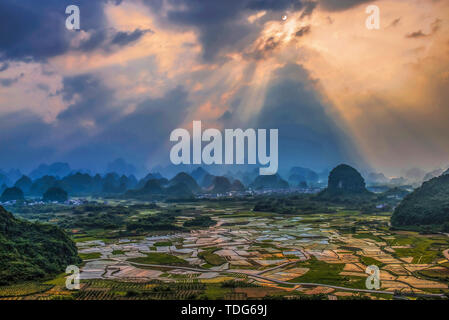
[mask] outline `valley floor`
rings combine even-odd
[[[194,299],[200,298],[211,299],[305,298],[328,299],[334,300],[359,298],[382,299],[402,298],[415,299],[421,297],[439,299],[449,292],[449,264],[447,253],[449,238],[445,235],[422,235],[411,232],[391,231],[388,226],[389,214],[366,215],[358,212],[341,210],[334,214],[285,215],[247,211],[243,208],[213,208],[197,203],[195,208],[218,222],[213,227],[179,233],[171,233],[135,238],[99,239],[77,240],[80,255],[84,260],[81,270],[81,288],[78,292],[65,289],[65,275],[44,283],[32,283],[0,288],[0,298],[5,299]],[[366,269],[370,264],[380,267],[380,288],[371,290],[366,287],[367,274]],[[191,217],[180,215],[176,221],[180,225]]]

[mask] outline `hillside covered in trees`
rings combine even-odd
[[[63,272],[68,265],[80,263],[80,259],[77,254],[77,249],[74,242],[59,228],[51,225],[34,223],[17,219],[10,213],[0,206],[0,285],[4,285],[19,282],[40,279]]]
[[[410,194],[408,194],[395,210],[391,219],[391,222],[394,227],[407,227],[410,229],[422,230],[426,228],[430,230],[449,232],[449,175],[446,174],[439,177],[435,178],[423,183],[421,187],[418,188]]]

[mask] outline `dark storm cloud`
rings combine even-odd
[[[352,8],[362,4],[372,3],[376,1],[374,0],[320,0],[320,4],[323,9],[330,11],[340,11]]]
[[[111,42],[112,45],[126,46],[127,45],[138,40],[145,34],[151,30],[143,30],[137,29],[132,32],[117,32],[114,36]]]
[[[232,120],[232,113],[228,110],[229,111],[225,111],[218,120],[220,122],[225,123],[223,122],[228,122]]]
[[[78,124],[68,139],[75,141],[83,141],[77,147],[64,154],[64,159],[69,159],[71,163],[82,167],[105,166],[107,162],[118,157],[123,157],[134,163],[142,164],[160,157],[161,154],[166,156],[168,162],[169,150],[164,149],[166,142],[169,141],[170,132],[181,125],[185,118],[190,105],[187,99],[187,93],[181,86],[168,92],[163,98],[148,99],[138,104],[135,111],[126,115],[121,114],[125,106],[119,106],[115,108],[110,108],[98,103],[94,97],[85,100],[70,111],[74,112],[80,107],[84,113],[90,104],[91,111],[86,113],[96,124],[99,133],[92,136],[85,136],[83,127]],[[59,125],[61,126],[72,121],[73,115],[66,113],[65,117],[61,117]],[[113,98],[104,98],[112,103]]]
[[[70,31],[65,28],[65,21],[67,17],[64,9],[69,5],[74,4],[72,0],[46,0],[42,1],[28,0],[23,0],[19,2],[12,0],[2,0],[0,4],[0,30],[9,30],[0,34],[0,60],[35,60],[44,61],[48,58],[61,55],[71,50],[79,50],[87,52],[101,48],[107,51],[112,50],[114,46],[125,46],[140,39],[148,30],[136,30],[130,33],[110,31],[107,26],[104,10],[104,3],[121,4],[121,0],[79,0],[76,4],[80,7],[81,15],[81,29],[89,32],[90,37],[82,42],[76,49],[70,46],[75,31]],[[250,24],[246,19],[248,14],[261,10],[279,13],[288,10],[298,11],[303,9],[303,16],[307,16],[312,13],[316,5],[315,1],[293,0],[233,0],[221,1],[199,0],[167,0],[166,14],[161,15],[171,23],[194,28],[198,31],[203,45],[203,55],[206,60],[212,60],[222,53],[242,50],[246,44],[256,38],[262,26],[255,24]],[[143,0],[154,12],[163,12],[164,0]],[[268,13],[264,19],[273,19]],[[276,18],[281,17],[276,13]]]
[[[71,105],[65,110],[58,114],[58,120],[73,123],[73,122],[90,120],[93,121],[101,120],[104,125],[107,121],[114,113],[110,110],[114,102],[114,91],[104,86],[101,80],[90,74],[71,77],[66,77],[63,81],[63,89],[61,93],[64,100],[66,101],[70,101],[75,98],[76,102]]]
[[[242,13],[246,10],[247,2],[239,0],[218,1],[198,0],[171,0],[170,2],[174,7],[168,11],[167,16],[168,20],[174,24],[192,27],[198,30],[200,40],[203,46],[203,57],[207,60],[211,60],[216,57],[221,50],[235,46],[243,39],[257,29],[242,18]]]
[[[302,27],[295,33],[296,38],[297,37],[300,37],[305,36],[305,35],[310,33],[311,29],[310,25]]]
[[[303,1],[301,0],[250,0],[247,5],[248,8],[255,10],[279,10],[277,11],[290,9],[295,10],[301,10],[303,7]]]
[[[431,32],[426,34],[421,30],[417,30],[419,31],[412,32],[406,35],[406,38],[423,38],[428,37],[438,32],[440,28],[441,24],[441,20],[439,19],[435,19],[430,26],[431,30]]]
[[[4,0],[0,2],[0,30],[8,30],[0,34],[0,52],[3,54],[4,58],[21,60],[27,58],[35,59],[39,60],[65,53],[70,48],[70,41],[72,32],[65,28],[65,21],[67,17],[65,10],[67,6],[73,4],[73,1],[67,0],[47,0],[43,1],[27,0],[16,1],[10,0]],[[96,29],[104,26],[103,1],[81,0],[77,2],[81,10],[82,26],[84,30]]]
[[[77,47],[73,48],[75,50],[79,50],[85,52],[94,51],[92,50],[100,49],[107,52],[111,51],[118,47],[123,47],[128,45],[137,41],[150,30],[143,30],[137,29],[131,32],[125,32],[121,31],[117,32],[112,29],[99,29],[101,30],[92,31],[91,36],[87,39],[81,42]]]
[[[45,161],[47,157],[52,157],[54,150],[53,146],[41,144],[47,139],[47,134],[50,133],[51,126],[43,122],[41,118],[28,112],[16,112],[0,116],[0,147],[2,151],[2,155],[0,158],[0,166],[3,168],[14,167],[25,168],[29,169],[31,166],[35,165],[34,161]]]
[[[267,91],[264,105],[260,113],[257,123],[257,128],[279,128],[279,162],[282,167],[298,165],[319,169],[330,167],[340,162],[357,163],[363,163],[357,154],[356,149],[342,127],[334,119],[336,115],[329,115],[314,87],[315,80],[311,79],[307,71],[301,65],[290,64],[276,71]]]
[[[406,38],[421,38],[429,36],[429,35],[422,32],[422,30],[418,30],[420,31],[417,31],[410,33],[406,35]]]
[[[9,67],[9,63],[5,63],[7,62],[0,64],[0,72],[6,71]]]
[[[67,161],[75,167],[83,167],[102,171],[109,161],[118,157],[123,157],[135,163],[143,163],[162,152],[172,130],[180,126],[187,114],[190,104],[187,99],[188,93],[180,86],[168,92],[165,96],[155,99],[147,99],[138,104],[134,112],[124,115],[123,111],[127,106],[126,102],[117,102],[113,90],[105,86],[100,79],[91,74],[87,74],[63,79],[63,89],[58,93],[67,101],[76,100],[67,109],[59,114],[55,122],[47,123],[28,111],[0,115],[0,148],[2,152],[0,159],[0,167],[18,167],[29,169],[42,162]],[[86,127],[86,122],[90,123],[93,127]],[[168,160],[169,151],[165,152]]]
[[[164,0],[142,0],[144,4],[151,8],[153,10],[157,12],[158,12],[163,8]]]
[[[190,105],[188,101],[188,93],[181,87],[177,87],[166,94],[164,97],[156,99],[148,99],[139,104],[134,112],[128,115],[119,118],[108,126],[97,139],[98,143],[101,145],[105,143],[114,148],[111,150],[121,149],[121,153],[138,156],[140,162],[145,161],[147,157],[162,150],[169,138],[171,131],[179,127],[186,118],[188,109]],[[166,150],[166,160],[168,162],[169,150]]]
[[[63,11],[58,15],[53,15],[46,11],[45,4],[44,8],[40,8],[40,2],[34,1],[23,1],[19,3],[10,0],[0,1],[0,29],[2,32],[0,35],[0,57],[12,59],[22,59],[31,57],[40,58],[57,55],[66,51],[69,45],[68,41],[65,36]]]
[[[90,51],[102,46],[108,35],[106,20],[104,14],[104,4],[108,2],[120,5],[121,1],[95,0],[79,0],[75,2],[68,0],[45,0],[41,1],[29,0],[16,1],[12,0],[1,0],[0,5],[0,47],[0,60],[33,60],[44,61],[48,58],[64,54],[72,49]],[[81,29],[92,33],[91,37],[78,48],[72,48],[70,42],[76,32],[67,30],[65,26],[66,17],[65,10],[67,5],[77,4],[80,9]],[[118,37],[114,44],[119,46],[127,44],[139,38],[141,30],[137,30],[130,34],[117,33],[114,37]]]
[[[402,18],[398,18],[394,20],[393,20],[391,24],[390,23],[390,27],[395,27],[400,23],[401,19]]]
[[[40,163],[63,160],[72,162],[70,157],[66,157],[61,150],[70,149],[76,163],[82,164],[83,157],[90,158],[91,162],[95,156],[97,161],[101,158],[99,153],[85,154],[82,150],[91,138],[83,125],[83,121],[90,120],[98,125],[99,130],[111,123],[111,116],[117,116],[117,111],[109,107],[113,104],[113,92],[103,86],[101,81],[92,75],[83,75],[74,77],[68,77],[63,80],[63,89],[55,95],[61,95],[65,101],[77,100],[59,115],[56,121],[51,123],[46,123],[38,116],[28,110],[0,115],[0,147],[2,154],[0,161],[0,167],[18,167],[30,169]],[[93,164],[83,163],[87,167],[96,166]]]
[[[313,1],[309,1],[304,3],[304,10],[302,14],[301,13],[301,18],[307,17],[312,15],[317,6],[317,2]]]
[[[260,60],[267,58],[265,57],[278,48],[281,42],[280,40],[273,37],[270,37],[264,41],[263,45],[249,52],[246,52],[242,55],[247,59],[251,59]]]
[[[18,82],[24,75],[23,73],[18,76],[19,77],[9,78],[0,78],[0,86],[7,87],[9,87],[14,84]]]
[[[51,95],[50,91],[50,87],[47,85],[42,83],[38,83],[37,85],[36,83],[36,87],[41,90],[48,93],[50,95]]]
[[[79,50],[87,52],[92,51],[100,47],[107,39],[107,31],[105,30],[96,30],[91,32],[91,34],[89,38],[81,42],[77,48]]]
[[[299,11],[304,9],[307,15],[313,11],[313,5],[311,1],[295,0],[233,0],[221,1],[199,0],[168,0],[167,13],[165,18],[170,22],[176,25],[180,25],[195,28],[199,33],[199,38],[203,46],[203,56],[205,60],[210,61],[220,56],[220,54],[235,51],[241,51],[249,43],[256,39],[262,26],[257,24],[252,24],[247,21],[248,14],[262,10],[269,11],[264,19],[281,18],[281,12],[288,10]],[[272,12],[278,13],[271,16]]]

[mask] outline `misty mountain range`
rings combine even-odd
[[[131,190],[142,190],[150,180],[157,180],[161,188],[175,186],[181,172],[190,177],[196,184],[187,183],[188,189],[194,193],[202,192],[209,193],[223,193],[231,191],[241,191],[247,188],[256,189],[282,189],[291,188],[326,187],[330,169],[317,172],[308,168],[298,167],[292,167],[289,171],[272,176],[259,176],[257,168],[233,171],[227,170],[224,174],[213,167],[208,168],[198,167],[192,170],[191,166],[178,166],[175,171],[171,166],[160,168],[162,172],[151,172],[140,178],[136,167],[122,159],[116,159],[109,163],[105,173],[93,173],[89,170],[74,170],[68,163],[58,162],[50,164],[41,164],[27,174],[23,174],[19,169],[0,170],[0,192],[3,192],[6,188],[15,186],[21,189],[25,195],[34,196],[41,196],[50,187],[60,187],[72,195],[101,194],[121,194]],[[382,173],[369,173],[364,176],[368,186],[387,186],[391,187],[408,185],[415,186],[443,174],[444,170],[439,169],[428,172],[415,167],[404,172],[404,176],[397,178],[388,178]]]

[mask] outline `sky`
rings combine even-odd
[[[205,128],[279,128],[279,165],[284,168],[298,166],[321,170],[343,163],[396,177],[408,168],[417,167],[429,170],[449,167],[449,1],[441,0],[77,0],[1,0],[0,8],[0,168],[19,168],[27,172],[41,163],[67,161],[74,167],[101,170],[115,158],[123,158],[139,167],[148,168],[169,164],[170,132],[177,128],[191,128],[193,120],[201,120]],[[80,7],[81,30],[67,30],[65,8],[73,3]],[[367,5],[376,5],[380,10],[380,30],[370,30],[365,27]]]

